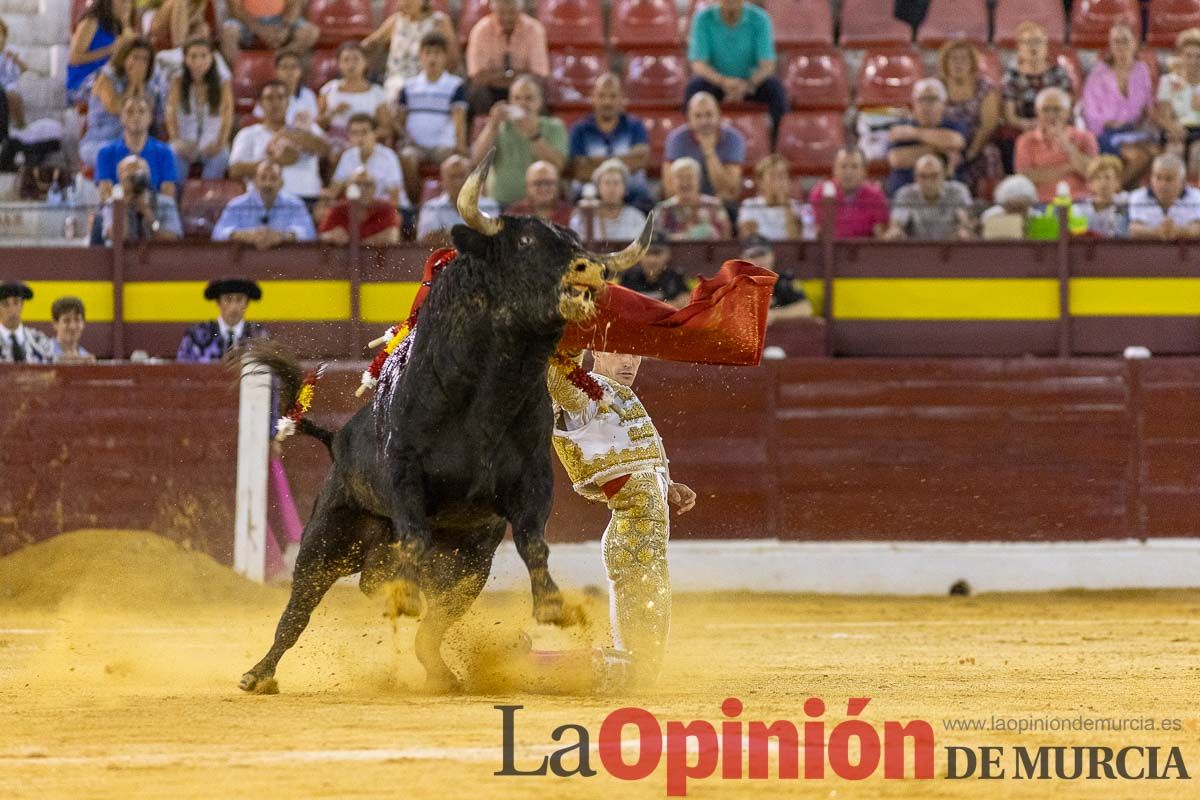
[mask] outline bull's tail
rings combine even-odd
[[[335,431],[319,426],[304,416],[311,401],[315,381],[323,367],[317,374],[306,375],[296,358],[279,344],[263,338],[254,338],[237,351],[234,363],[251,364],[255,369],[269,372],[279,380],[279,399],[276,411],[279,426],[293,425],[295,431],[311,436],[322,442],[333,458],[333,439]]]

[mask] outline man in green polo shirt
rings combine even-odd
[[[521,76],[511,85],[510,102],[494,104],[480,135],[472,144],[472,158],[476,164],[495,146],[496,155],[491,172],[494,176],[490,195],[504,207],[524,198],[526,170],[536,161],[546,161],[561,171],[567,162],[567,135],[565,126],[559,119],[542,115],[542,92],[539,83],[530,76]]]
[[[719,101],[766,103],[772,120],[771,143],[773,149],[780,122],[787,109],[787,99],[783,84],[775,75],[776,63],[772,22],[766,11],[756,5],[739,0],[720,0],[699,10],[694,16],[689,37],[688,56],[693,75],[686,87],[685,102],[698,92],[710,92]]]

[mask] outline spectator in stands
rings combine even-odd
[[[537,161],[530,165],[526,172],[524,198],[508,206],[505,213],[515,215],[536,216],[563,226],[569,226],[572,216],[573,208],[561,195],[561,185],[559,169],[553,164],[546,161]]]
[[[458,195],[470,172],[470,162],[462,156],[452,155],[441,164],[440,171],[440,180],[442,193],[421,204],[416,237],[419,242],[430,244],[438,244],[448,241],[448,232],[455,224],[463,224],[463,220],[457,210]],[[500,213],[499,204],[490,196],[480,196],[479,209],[493,218]]]
[[[173,48],[158,50],[155,54],[152,82],[152,89],[164,111],[169,102],[170,89],[172,82],[184,71],[185,47],[181,45]],[[200,20],[192,25],[185,43],[195,40],[201,40],[211,44],[212,40],[211,29],[206,21]],[[210,46],[217,71],[220,82],[230,82],[232,73],[220,53]]]
[[[302,200],[285,190],[281,166],[270,160],[261,160],[255,166],[254,178],[245,193],[231,200],[222,212],[213,230],[212,241],[233,241],[253,246],[259,250],[269,249],[285,243],[312,241],[315,237],[312,218]]]
[[[972,226],[970,218],[972,199],[965,185],[955,180],[947,180],[945,166],[940,157],[933,154],[925,154],[918,159],[915,168],[916,182],[902,187],[893,197],[889,227],[882,236],[886,239],[947,240],[972,238]]]
[[[957,126],[968,143],[957,175],[975,195],[990,193],[991,189],[1004,175],[999,148],[991,140],[1001,120],[1001,104],[999,91],[992,81],[981,73],[978,53],[970,42],[962,40],[951,40],[942,47],[939,57],[941,77],[948,92],[944,118]]]
[[[553,164],[560,171],[566,164],[567,140],[565,127],[560,119],[541,115],[543,97],[540,84],[532,77],[522,76],[512,84],[510,103],[498,103],[492,107],[485,125],[472,145],[472,158],[476,163],[483,159],[494,144],[496,153],[493,169],[493,195],[501,205],[506,206],[524,197],[526,172],[531,164],[540,160]]]
[[[1095,136],[1101,153],[1120,156],[1124,164],[1122,184],[1130,188],[1140,181],[1157,150],[1160,134],[1152,119],[1153,105],[1153,91],[1149,66],[1137,58],[1138,43],[1131,28],[1122,22],[1110,27],[1108,51],[1094,65],[1086,80],[1082,94],[1081,111],[1088,130]]]
[[[68,103],[76,103],[89,96],[94,78],[98,71],[105,66],[115,51],[137,36],[137,28],[132,19],[132,0],[93,0],[72,33],[69,49],[66,85]]]
[[[153,42],[167,42],[169,48],[178,48],[194,37],[193,30],[197,24],[203,24],[207,29],[208,25],[207,19],[212,9],[212,0],[164,0],[155,13],[150,24],[149,35]]]
[[[29,69],[19,55],[7,49],[8,26],[0,19],[0,89],[5,95],[8,119],[12,126],[18,128],[23,128],[25,123],[23,99],[17,87],[21,74]]]
[[[889,222],[888,200],[878,186],[866,180],[867,173],[866,158],[860,148],[839,148],[835,158],[832,181],[820,181],[811,189],[809,201],[819,231],[826,195],[837,203],[832,233],[836,239],[867,238],[881,234]]]
[[[286,117],[286,125],[305,129],[317,122],[319,111],[316,93],[303,83],[304,68],[300,57],[294,53],[282,52],[276,54],[274,59],[275,69],[274,77],[285,85],[289,99]],[[256,103],[253,114],[257,119],[262,119],[264,115],[261,103]]]
[[[365,52],[357,42],[344,42],[338,50],[338,64],[340,77],[327,81],[318,94],[318,123],[326,132],[326,137],[332,148],[331,159],[335,160],[348,143],[348,123],[351,115],[360,113],[372,115],[376,120],[376,136],[386,144],[392,141],[392,125],[391,114],[383,88],[377,84],[372,83],[364,76],[367,65]]]
[[[204,291],[204,299],[217,302],[219,313],[216,320],[196,324],[186,331],[181,341],[176,358],[179,362],[194,363],[207,363],[219,361],[228,353],[251,338],[267,338],[268,332],[262,324],[244,320],[250,302],[262,300],[262,290],[255,281],[243,278],[223,278],[209,282]]]
[[[1069,125],[1070,101],[1066,92],[1055,87],[1042,89],[1037,98],[1037,127],[1022,134],[1017,140],[1014,161],[1016,170],[1030,178],[1037,188],[1040,202],[1048,202],[1054,197],[1059,183],[1065,181],[1073,198],[1082,195],[1085,190],[1085,177],[1090,159],[1098,154],[1097,139],[1089,132]]]
[[[51,341],[53,361],[57,363],[75,363],[95,361],[95,357],[80,344],[83,331],[85,327],[85,308],[82,300],[74,296],[65,296],[57,299],[52,303],[51,314],[56,337]]]
[[[422,40],[420,50],[421,72],[407,78],[399,94],[395,126],[399,134],[398,141],[403,141],[402,159],[410,196],[419,196],[419,180],[421,164],[440,165],[452,154],[466,155],[469,151],[467,135],[466,96],[462,78],[447,72],[448,42],[441,33],[431,33]]]
[[[1123,238],[1129,234],[1128,206],[1116,203],[1116,194],[1120,190],[1123,166],[1119,158],[1112,155],[1101,155],[1090,163],[1087,172],[1088,187],[1090,192],[1090,198],[1074,204],[1072,212],[1088,220],[1087,232],[1100,237]]]
[[[393,150],[376,142],[376,121],[373,116],[363,113],[357,113],[350,118],[349,127],[350,147],[343,151],[325,194],[330,197],[339,197],[356,171],[364,167],[372,177],[374,197],[388,202],[392,208],[411,208],[410,202],[404,191],[404,173],[399,159]]]
[[[95,166],[98,150],[120,136],[122,127],[121,115],[124,102],[131,97],[142,97],[148,101],[151,115],[147,120],[147,131],[152,123],[155,101],[149,87],[153,71],[153,50],[145,39],[134,37],[125,37],[111,59],[95,77],[88,100],[87,115],[87,128],[79,144],[80,159],[83,164]]]
[[[431,8],[430,0],[400,0],[390,6],[396,9],[372,34],[362,41],[362,45],[369,53],[381,45],[387,45],[386,77],[383,85],[389,100],[395,100],[408,78],[414,77],[423,70],[420,59],[421,44],[429,34],[440,34],[446,45],[446,62],[443,68],[454,72],[458,65],[459,56],[457,40],[452,23],[447,14]]]
[[[259,164],[268,158],[283,167],[283,187],[288,193],[311,203],[319,196],[322,186],[319,171],[319,159],[328,153],[329,145],[319,127],[315,124],[289,126],[286,121],[289,102],[288,89],[282,81],[272,80],[265,84],[260,93],[260,103],[265,114],[262,122],[242,129],[234,138],[230,156],[229,178],[248,181],[257,171]]]
[[[778,277],[773,292],[767,319],[768,325],[785,320],[813,317],[813,309],[801,282],[790,272],[777,269],[776,262],[776,255],[770,240],[762,236],[752,235],[742,239],[742,247],[741,258],[763,268],[777,273]]]
[[[1037,212],[1035,208],[1038,202],[1037,188],[1025,175],[1012,175],[1003,179],[997,187],[994,196],[995,205],[984,211],[980,218],[983,228],[982,234],[984,239],[1005,238],[1023,238],[1026,224]],[[1001,217],[1006,215],[1020,218],[1020,236],[1011,236],[1004,230],[1004,226],[995,226],[995,233],[989,232],[989,221],[996,217]]]
[[[96,158],[95,176],[102,199],[107,199],[113,185],[118,179],[117,168],[120,162],[130,155],[140,156],[149,167],[151,189],[173,198],[177,195],[178,179],[175,155],[167,144],[149,135],[151,113],[149,99],[139,93],[126,98],[123,102],[120,119],[123,130],[119,136],[99,149]]]
[[[202,166],[201,177],[207,179],[223,178],[227,169],[233,117],[233,97],[230,81],[221,79],[212,44],[205,39],[192,39],[185,46],[185,65],[180,74],[172,81],[166,109],[165,121],[170,145],[177,159],[177,178],[185,181],[191,165],[198,163]]]
[[[0,362],[45,364],[53,362],[53,348],[51,340],[41,331],[24,326],[22,322],[23,306],[26,301],[33,299],[34,293],[25,283],[18,281],[0,283]]]
[[[890,197],[901,187],[913,183],[915,162],[924,154],[935,154],[943,159],[951,173],[956,173],[963,161],[967,138],[960,126],[946,117],[947,92],[943,84],[934,77],[915,82],[912,94],[913,99],[912,120],[892,126],[888,131],[888,162],[891,169],[884,189]]]
[[[1149,188],[1139,188],[1129,196],[1129,238],[1147,239],[1152,238],[1167,240],[1200,237],[1200,190],[1185,183],[1186,168],[1182,159],[1172,152],[1156,157],[1152,164]]]
[[[776,76],[776,58],[773,29],[769,14],[760,7],[742,0],[720,0],[696,10],[693,17],[688,46],[688,58],[693,74],[685,90],[685,102],[698,92],[707,92],[719,101],[766,103],[772,121],[771,142],[773,148],[780,123],[787,110],[787,98],[783,84]]]
[[[624,110],[626,100],[620,78],[611,72],[597,78],[591,95],[592,113],[571,126],[569,140],[569,155],[572,174],[578,182],[592,174],[600,164],[612,158],[619,158],[628,168],[629,176],[626,182],[626,201],[646,212],[653,206],[645,171],[649,153],[649,141],[644,122],[640,118],[626,114]]]
[[[469,80],[468,99],[472,115],[486,115],[495,104],[510,98],[510,92],[519,76],[526,75],[536,76],[538,81],[544,81],[549,73],[549,60],[544,27],[539,22],[522,11],[521,0],[491,0],[492,13],[477,22],[470,32],[466,52],[467,75]]]
[[[699,92],[692,95],[687,104],[687,123],[669,133],[664,146],[663,185],[664,197],[674,193],[670,163],[687,156],[702,166],[700,192],[733,203],[741,192],[742,168],[745,157],[745,140],[741,133],[731,126],[722,125],[718,104],[712,94]]]
[[[152,187],[150,167],[144,158],[135,154],[125,156],[118,164],[117,175],[121,192],[114,194],[104,205],[102,211],[102,236],[106,244],[112,244],[114,211],[119,201],[125,211],[124,242],[158,241],[173,241],[182,237],[182,225],[179,213],[173,197],[163,192],[155,191]]]
[[[738,234],[743,237],[758,235],[770,240],[796,240],[804,237],[803,222],[803,203],[789,196],[791,188],[789,165],[785,158],[777,154],[771,154],[761,159],[755,166],[757,195],[743,201],[738,213]]]
[[[369,245],[393,244],[399,241],[401,220],[394,204],[378,198],[374,180],[367,168],[357,167],[352,174],[343,200],[327,211],[320,225],[320,241],[345,246],[350,240],[351,213],[353,204],[359,204],[359,237],[362,244]]]
[[[226,19],[222,28],[221,49],[229,64],[235,64],[240,49],[259,48],[290,52],[303,56],[311,50],[319,36],[319,30],[302,16],[306,0],[226,0]]]
[[[702,169],[699,162],[689,156],[673,160],[669,166],[670,182],[674,189],[674,195],[657,204],[655,211],[655,227],[665,233],[670,240],[686,240],[713,241],[732,238],[732,226],[724,205],[715,197],[702,193],[701,188]]]
[[[688,282],[684,274],[670,265],[671,254],[670,241],[664,232],[656,230],[653,234],[649,245],[640,263],[622,274],[620,278],[621,285],[640,294],[680,308],[687,304],[690,294]]]
[[[570,219],[570,227],[586,240],[621,241],[625,242],[637,239],[645,225],[646,217],[639,209],[625,203],[626,185],[629,175],[629,170],[625,162],[618,158],[610,158],[597,166],[590,179],[596,190],[596,197],[581,199]]]
[[[1189,176],[1194,179],[1200,175],[1200,115],[1200,28],[1191,28],[1180,33],[1176,40],[1176,56],[1180,63],[1179,72],[1168,71],[1159,78],[1155,119],[1164,132],[1168,149],[1184,157],[1188,165]]]
[[[1036,98],[1044,88],[1057,87],[1069,96],[1073,89],[1070,75],[1064,67],[1049,60],[1048,37],[1044,28],[1032,21],[1025,21],[1016,28],[1017,54],[1015,66],[1005,70],[1002,90],[1004,126],[997,134],[1006,170],[1011,172],[1013,168],[1015,142],[1021,133],[1032,131],[1037,127],[1036,110]]]

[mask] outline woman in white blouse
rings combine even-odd
[[[445,13],[432,9],[429,0],[400,0],[395,4],[396,12],[391,15],[369,36],[361,43],[368,52],[380,45],[387,44],[387,64],[384,88],[389,101],[395,101],[406,78],[413,77],[421,71],[419,56],[420,42],[428,33],[439,32],[446,38],[449,47],[446,70],[453,72],[457,69],[459,56],[457,39],[452,23]]]
[[[350,117],[357,113],[364,113],[376,118],[377,136],[382,143],[389,144],[392,140],[392,126],[386,96],[382,87],[366,79],[367,59],[362,46],[356,42],[346,42],[338,50],[338,64],[340,77],[329,81],[321,88],[318,98],[318,124],[326,131],[331,144],[340,151],[348,145],[348,125]]]
[[[757,195],[743,201],[738,212],[738,232],[741,237],[757,235],[773,241],[794,240],[803,238],[803,202],[789,197],[790,175],[788,162],[780,154],[771,154],[761,159],[755,167]]]
[[[570,220],[570,227],[585,240],[596,241],[632,241],[640,235],[645,223],[645,215],[639,210],[624,203],[627,183],[630,173],[624,162],[615,157],[601,163],[592,173],[592,180],[597,192],[597,198],[586,198],[580,201]]]

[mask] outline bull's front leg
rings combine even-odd
[[[514,543],[530,575],[534,618],[540,623],[567,626],[578,623],[582,618],[582,609],[564,603],[562,593],[550,574],[548,566],[549,548],[544,536],[545,526],[549,517],[552,501],[552,478],[547,468],[545,480],[529,480],[517,494],[523,502],[509,513],[508,518],[512,527]]]
[[[425,507],[424,491],[416,465],[402,455],[389,455],[392,480],[389,504],[391,509],[392,541],[397,566],[395,580],[387,587],[390,611],[396,615],[418,617],[421,612],[419,585],[419,568],[428,551],[431,538]]]

